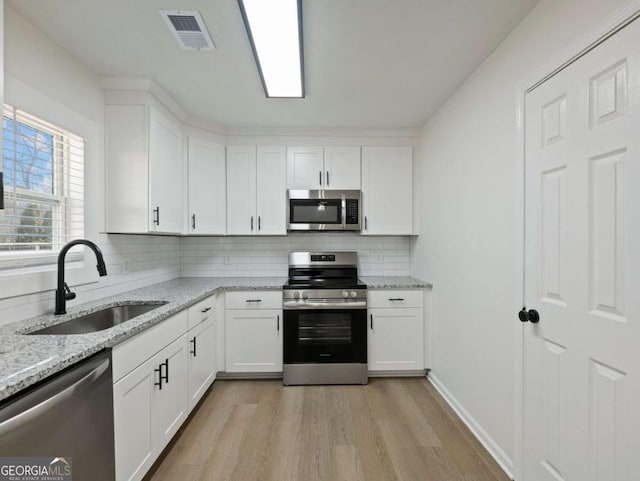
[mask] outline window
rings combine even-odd
[[[84,237],[84,140],[78,136],[5,104],[3,119],[3,145],[2,168],[4,179],[4,198],[5,210],[0,213],[0,269],[39,265],[52,263],[61,247],[71,238]]]

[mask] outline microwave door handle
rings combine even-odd
[[[346,228],[346,195],[342,194],[341,198],[342,216],[342,229],[345,230]]]

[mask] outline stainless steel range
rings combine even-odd
[[[289,256],[289,280],[284,287],[283,306],[283,334],[284,338],[283,367],[283,381],[285,385],[335,384],[368,384],[367,357],[367,287],[357,279],[357,252],[291,252]]]

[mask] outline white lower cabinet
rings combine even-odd
[[[251,292],[238,292],[228,293],[226,299],[227,307],[243,306],[243,308],[226,310],[225,321],[225,331],[226,371],[231,373],[254,372],[282,372],[282,309],[260,308],[261,304],[265,306],[282,305],[282,292]]]
[[[193,409],[209,387],[214,382],[216,371],[215,367],[216,361],[216,333],[213,318],[210,318],[189,331],[188,338],[189,345],[188,378],[189,409]]]
[[[423,370],[425,366],[424,325],[423,290],[402,291],[396,290],[371,290],[369,294],[369,306],[374,306],[368,309],[368,368],[370,372],[391,371],[410,371]]]
[[[186,419],[192,409],[202,397],[215,378],[216,339],[213,308],[216,299],[212,296],[184,311],[182,311],[113,348],[114,402],[114,424],[116,475],[116,481],[141,480]]]

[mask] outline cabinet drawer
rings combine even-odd
[[[187,311],[185,310],[134,336],[128,340],[114,347],[112,351],[113,369],[113,379],[114,383],[120,379],[182,335],[187,331],[188,321]]]
[[[188,329],[191,329],[212,316],[215,312],[215,305],[216,295],[207,298],[195,304],[188,309]]]
[[[424,289],[404,290],[370,290],[368,293],[368,308],[410,308],[422,308],[424,300]]]
[[[226,294],[226,309],[282,309],[282,290],[276,291],[250,291],[228,292]]]

